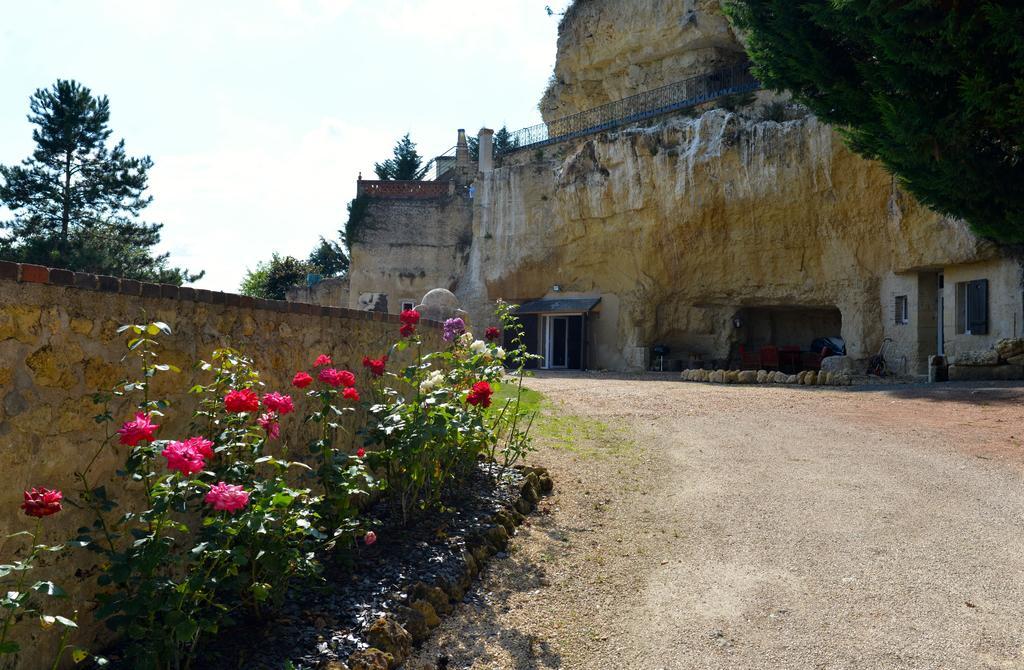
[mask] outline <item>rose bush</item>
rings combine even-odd
[[[188,668],[203,640],[242,618],[261,617],[278,605],[294,580],[317,578],[325,555],[376,542],[378,536],[359,510],[371,493],[380,490],[391,497],[405,522],[418,511],[441,505],[445,495],[484,460],[497,478],[528,451],[530,417],[521,411],[518,399],[526,353],[509,305],[498,305],[504,329],[488,328],[484,340],[474,339],[461,318],[444,323],[445,349],[425,352],[416,310],[404,310],[392,346],[363,358],[361,375],[336,365],[330,352],[318,354],[309,369],[295,371],[290,382],[299,395],[267,388],[253,361],[233,349],[219,349],[197,366],[201,380],[189,390],[198,403],[186,435],[165,434],[170,403],[150,395],[154,377],[181,371],[159,361],[160,337],[172,334],[162,322],[124,326],[128,362],[137,372],[95,400],[104,407],[96,419],[105,432],[90,462],[76,477],[79,487],[73,503],[92,517],[70,544],[101,555],[97,617],[120,634],[119,656],[125,667],[152,670]],[[59,588],[45,581],[25,589],[25,577],[44,546],[35,543],[26,561],[0,566],[0,581],[17,573],[17,583],[4,590],[0,655],[13,648],[7,633],[24,613],[37,613],[33,594],[59,595]],[[96,482],[92,470],[101,453],[111,450],[122,460],[123,490],[139,490],[142,496],[119,499],[108,485]],[[41,520],[62,510],[63,493],[40,487],[24,493],[24,513]],[[290,459],[294,447],[281,439],[281,425],[304,406],[303,418],[290,433],[309,432],[305,462]],[[513,393],[499,401],[498,389],[510,381],[506,363],[512,363]],[[71,630],[73,620],[46,615]],[[513,347],[509,354],[497,343],[502,338]],[[73,648],[76,661],[86,652]]]

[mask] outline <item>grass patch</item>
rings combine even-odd
[[[571,452],[587,458],[600,458],[625,455],[633,450],[635,444],[621,429],[613,428],[606,422],[568,413],[557,404],[539,392],[523,386],[520,404],[521,409],[537,414],[530,431],[538,445]],[[502,384],[497,389],[491,411],[500,411],[508,400],[514,401],[518,387],[514,384]]]

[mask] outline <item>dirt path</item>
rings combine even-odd
[[[690,669],[701,668],[1024,668],[1024,387],[898,387],[868,390],[810,388],[714,386],[659,380],[597,376],[553,376],[530,380],[548,399],[548,416],[538,432],[543,447],[532,460],[553,470],[557,489],[531,527],[519,533],[510,557],[492,562],[484,579],[423,650],[421,659],[450,656],[450,668]]]

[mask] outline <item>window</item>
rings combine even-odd
[[[411,310],[415,309],[415,305],[416,305],[415,301],[411,300],[403,300],[401,303],[401,311]]]
[[[909,323],[909,314],[908,295],[895,296],[895,323],[898,325],[904,325]]]
[[[982,279],[966,282],[957,282],[956,287],[956,330],[957,334],[978,335],[987,335],[989,330],[988,317],[988,279]]]

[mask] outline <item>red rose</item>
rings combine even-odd
[[[383,376],[387,360],[387,356],[383,356],[379,359],[371,359],[368,357],[364,357],[363,362],[363,366],[369,368],[372,374],[377,377]]]
[[[338,376],[338,371],[333,368],[325,368],[320,370],[317,376],[318,380],[333,387],[337,387],[341,386],[341,381]]]
[[[259,410],[259,397],[253,390],[249,389],[232,390],[224,397],[224,405],[226,410],[232,413],[255,412]]]
[[[325,354],[319,355],[314,364],[314,367],[328,366],[332,365],[332,358]]]
[[[357,457],[362,458],[365,456],[366,452],[364,448],[359,448],[356,453]]]
[[[416,325],[420,319],[420,315],[418,311],[414,310],[403,310],[400,315],[400,319],[401,323],[412,326]]]
[[[415,325],[406,323],[400,327],[400,333],[401,337],[406,338],[412,336],[415,332]]]
[[[491,326],[487,328],[485,332],[485,336],[488,341],[493,341],[498,340],[501,336],[501,331],[496,327]]]
[[[43,487],[38,488],[33,488],[29,491],[24,491],[24,500],[20,507],[24,510],[26,515],[39,518],[51,515],[61,511],[62,492],[58,490],[50,490]]]
[[[479,405],[487,409],[491,404],[491,396],[493,392],[488,382],[482,381],[473,385],[472,389],[467,395],[466,402],[475,406]]]
[[[338,372],[338,378],[343,386],[347,388],[351,388],[355,385],[356,381],[355,375],[351,372],[347,370],[342,370]]]
[[[309,374],[303,371],[300,371],[295,374],[292,381],[292,385],[301,389],[307,387],[312,383],[313,379]]]
[[[350,400],[354,402],[359,402],[360,398],[358,391],[353,387],[348,387],[343,390],[342,394],[344,398]]]

